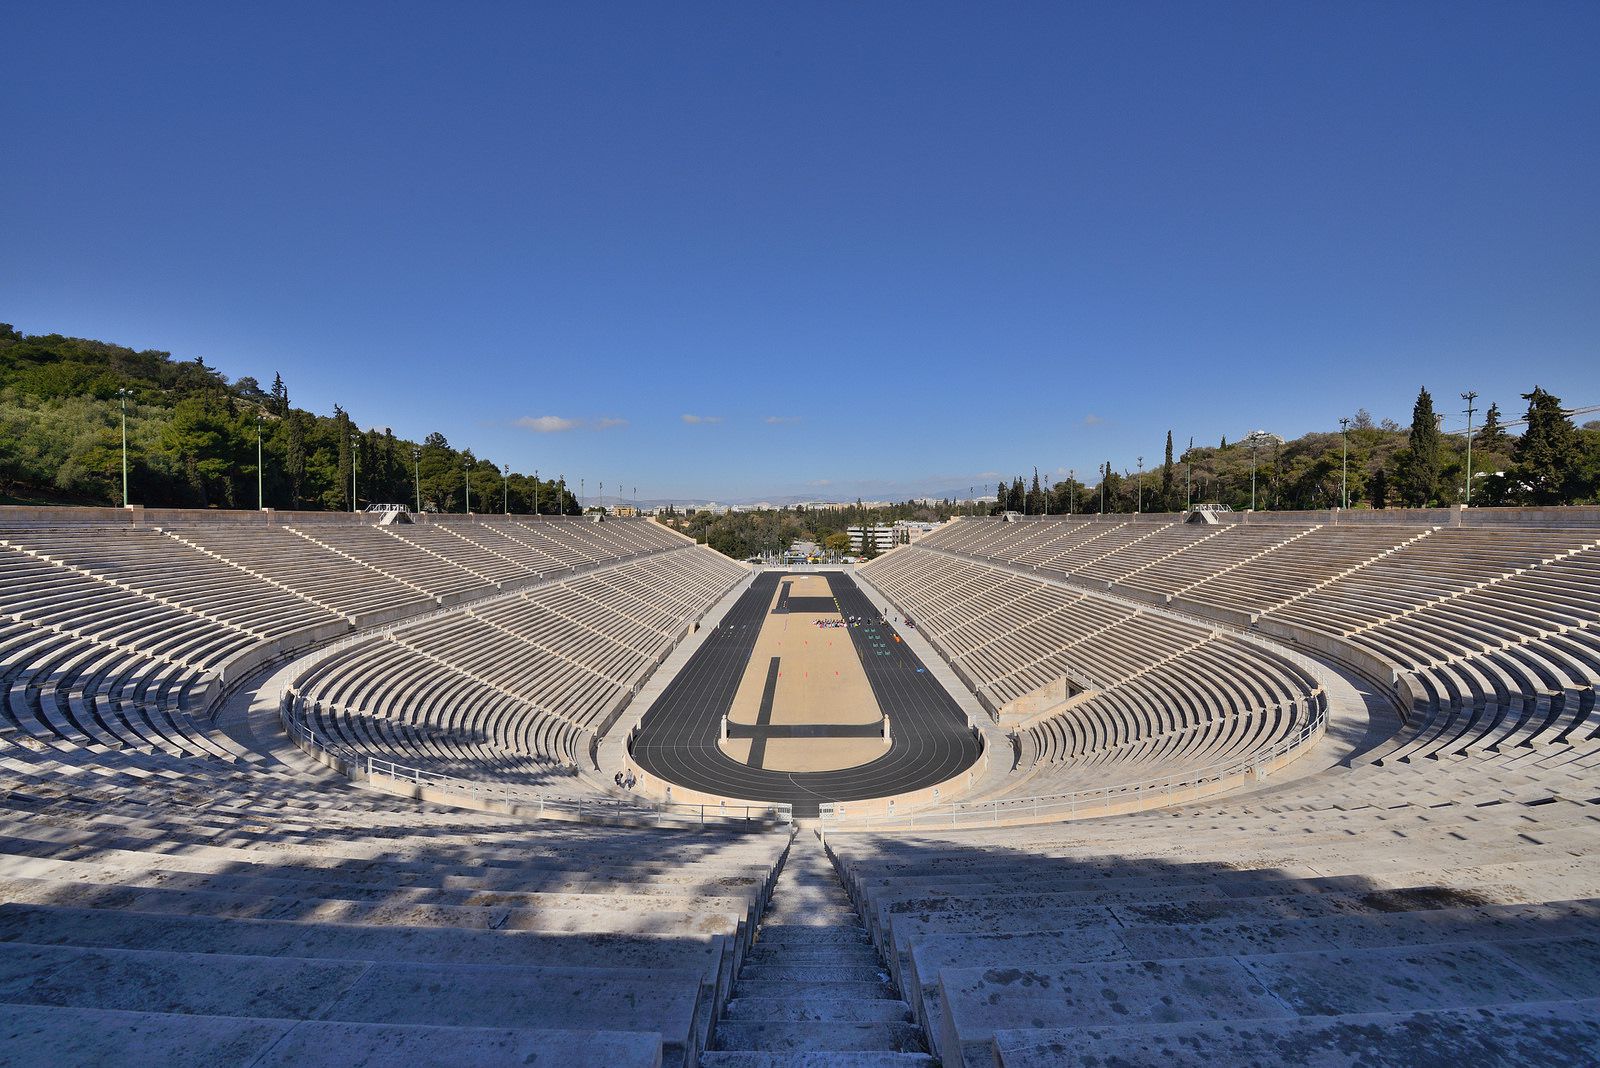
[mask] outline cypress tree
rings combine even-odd
[[[1399,467],[1396,473],[1397,488],[1402,501],[1409,506],[1426,507],[1437,499],[1440,476],[1440,436],[1430,393],[1424,387],[1420,390],[1414,407],[1408,447],[1398,458]]]
[[[1172,433],[1170,428],[1166,436],[1164,459],[1161,480],[1161,509],[1170,512],[1173,508],[1173,444]]]
[[[1567,503],[1571,497],[1579,454],[1577,433],[1559,398],[1536,386],[1531,393],[1522,395],[1528,402],[1527,427],[1513,449],[1514,465],[1513,480],[1521,485],[1521,493],[1529,504],[1552,505]]]

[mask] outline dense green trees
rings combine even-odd
[[[257,505],[257,433],[262,456],[261,489],[266,506],[288,509],[350,509],[351,477],[355,476],[355,504],[406,503],[443,511],[461,511],[469,473],[475,511],[495,511],[532,512],[536,493],[541,513],[578,513],[578,504],[559,481],[539,481],[454,449],[437,433],[418,444],[398,438],[388,429],[362,430],[341,406],[329,418],[293,408],[281,375],[265,390],[250,376],[231,383],[201,360],[177,362],[168,354],[55,335],[28,336],[0,323],[0,502],[121,503],[121,389],[127,389],[129,495],[132,502],[155,506],[253,508]]]

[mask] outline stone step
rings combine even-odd
[[[757,1022],[723,1021],[716,1026],[714,1045],[722,1049],[769,1051],[841,1051],[846,1050],[908,1052],[925,1052],[921,1029],[907,1023],[791,1022]]]
[[[640,930],[700,935],[736,933],[745,923],[746,913],[687,913],[632,911],[607,908],[602,900],[573,909],[529,909],[477,906],[338,901],[312,898],[279,898],[268,895],[191,890],[83,885],[32,879],[0,879],[0,899],[183,915],[204,915],[409,926],[449,926],[477,929],[586,933],[634,933]]]
[[[875,963],[867,965],[848,965],[801,963],[746,963],[740,972],[739,981],[782,981],[792,983],[825,984],[836,982],[883,982],[888,980],[885,971]]]
[[[946,968],[938,975],[941,1005],[938,1039],[941,1054],[949,1061],[989,1047],[994,1031],[1017,1027],[1120,1026],[1136,1023],[1327,1016],[1374,1012],[1462,1008],[1600,995],[1600,939],[1548,938],[1511,941],[1153,961],[1116,962],[1031,968]]]
[[[86,909],[11,902],[0,904],[0,942],[253,956],[431,963],[695,969],[714,975],[728,946],[723,935],[694,940],[650,935],[572,934],[428,927],[382,926],[156,914],[129,910]]]
[[[763,923],[757,936],[757,943],[784,944],[868,943],[869,939],[865,928],[857,925],[812,926],[808,925]]]
[[[695,1023],[701,999],[700,974],[667,970],[370,964],[362,962],[0,944],[0,1001],[8,1005],[62,1005],[79,1008],[257,1018],[316,1019],[368,1024],[497,1027],[512,1019],[529,1027],[568,1030],[626,1030],[658,1033],[675,1058],[688,1058],[696,1043]]]
[[[746,956],[747,963],[773,964],[778,963],[805,964],[845,964],[878,965],[878,956],[870,945],[864,943],[778,944],[761,942],[754,946]]]
[[[1376,1068],[1406,1068],[1427,1063],[1592,1064],[1600,1047],[1600,1000],[1591,999],[1510,1006],[1499,1005],[1466,1010],[1429,1010],[1291,1019],[1212,1022],[1167,1025],[996,1030],[993,1047],[998,1059],[973,1063],[1003,1064],[1007,1068],[1052,1068],[1065,1063],[1170,1066],[1177,1068],[1213,1068],[1220,1064],[1358,1063]]]
[[[335,1059],[342,1064],[475,1066],[489,1064],[603,1064],[620,1068],[657,1068],[662,1062],[662,1044],[658,1034],[599,1030],[566,1030],[423,1026],[230,1017],[38,1005],[7,1004],[0,1034],[0,1064],[94,1065],[109,1068],[133,1068],[156,1064],[176,1068],[250,1064],[256,1068],[298,1068]]]
[[[911,1022],[910,1010],[904,1002],[884,999],[864,1000],[854,997],[833,997],[822,991],[797,992],[787,997],[760,997],[740,996],[729,1001],[724,1010],[724,1020],[735,1021],[798,1022],[871,1022],[892,1023]]]
[[[701,1054],[699,1061],[701,1068],[937,1068],[937,1063],[929,1054],[879,1051],[709,1051]]]
[[[846,982],[830,983],[827,988],[828,996],[837,998],[882,999],[897,1000],[898,996],[885,983],[875,981],[871,982]],[[795,985],[789,980],[754,980],[740,979],[737,985],[736,992],[739,997],[760,998],[790,998],[796,995]]]

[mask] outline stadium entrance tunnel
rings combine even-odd
[[[822,804],[927,792],[967,772],[982,754],[980,741],[962,709],[845,572],[794,574],[773,571],[760,574],[647,711],[630,746],[631,760],[645,773],[692,794],[791,804],[796,818],[816,817]]]

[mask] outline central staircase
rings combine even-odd
[[[931,1068],[935,1063],[907,1003],[899,998],[822,845],[807,828],[795,837],[774,888],[754,945],[744,961],[723,1015],[716,1026],[711,1049],[700,1057],[702,1068]]]

